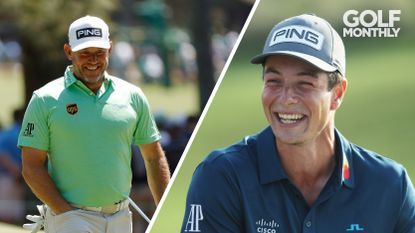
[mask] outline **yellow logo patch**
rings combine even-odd
[[[76,103],[70,103],[72,104],[67,104],[66,107],[67,112],[72,115],[76,114],[78,111],[78,107]]]

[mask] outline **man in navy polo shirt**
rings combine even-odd
[[[181,232],[207,232],[310,233],[314,232],[323,233],[358,232],[365,233],[415,233],[415,190],[404,168],[395,162],[351,143],[334,127],[335,112],[339,108],[345,93],[347,85],[345,74],[345,49],[341,38],[328,22],[314,15],[301,15],[284,20],[273,28],[269,34],[262,54],[253,58],[251,63],[263,65],[263,87],[262,98],[263,108],[270,126],[254,136],[247,136],[242,141],[223,150],[214,151],[200,164],[194,174],[187,198],[186,210]]]

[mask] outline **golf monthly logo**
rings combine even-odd
[[[343,17],[343,21],[345,26],[347,26],[343,28],[343,37],[398,37],[400,29],[395,23],[400,21],[401,10],[387,10],[389,11],[379,10],[375,11],[371,10],[365,10],[361,12],[354,10],[349,10],[344,13]]]
[[[203,220],[202,206],[197,204],[190,204],[191,208],[190,211],[186,225],[185,232],[201,232],[199,226],[199,221]],[[191,227],[188,229],[189,225]]]

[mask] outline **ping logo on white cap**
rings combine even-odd
[[[268,46],[270,47],[280,43],[290,42],[295,43],[303,44],[307,46],[311,47],[317,50],[321,50],[324,40],[324,35],[319,32],[310,28],[301,26],[287,26],[277,30],[273,33]]]
[[[102,37],[102,30],[99,28],[81,28],[83,29],[78,29],[76,32],[76,38],[79,39],[87,37]]]
[[[73,52],[75,52],[86,48],[93,47],[107,49],[111,48],[111,43],[109,37],[109,29],[107,24],[101,19],[97,17],[87,15],[76,20],[70,25],[68,33],[69,40],[69,44]]]

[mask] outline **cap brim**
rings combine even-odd
[[[89,47],[98,48],[108,49],[111,47],[110,42],[106,41],[85,41],[87,42],[80,43],[80,44],[73,47],[71,45],[71,50],[74,52],[76,52],[86,48],[91,48]]]
[[[278,52],[274,52],[266,53],[258,55],[251,59],[251,63],[254,64],[263,64],[268,56],[277,55],[287,55],[295,57],[300,59],[315,66],[320,69],[327,72],[333,72],[337,70],[338,70],[338,68],[331,65],[320,59],[310,55],[291,51],[276,51]]]

